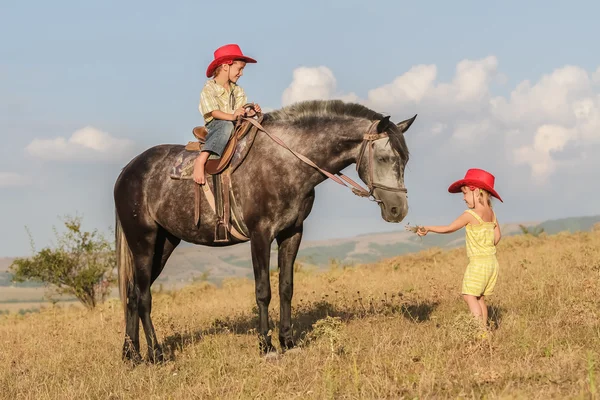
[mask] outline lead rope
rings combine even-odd
[[[369,198],[372,196],[372,192],[365,189],[350,178],[341,173],[337,173],[337,176],[317,166],[314,162],[303,155],[296,152],[289,147],[278,137],[269,132],[257,121],[251,118],[243,118],[251,123],[266,134],[275,142],[288,150],[299,159],[322,173],[335,182],[351,189],[354,194],[360,197],[367,197],[370,201],[381,202],[378,200]],[[346,185],[347,183],[353,187]]]

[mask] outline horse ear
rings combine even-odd
[[[398,129],[403,133],[408,130],[416,118],[417,116],[417,114],[411,118],[406,120],[405,120],[397,124]]]
[[[377,126],[377,133],[382,133],[386,131],[389,125],[390,121],[390,116],[386,116],[380,120]]]

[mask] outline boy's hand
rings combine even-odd
[[[251,118],[255,116],[257,112],[253,105],[248,105],[246,106],[245,107],[246,114],[245,116],[249,118]]]
[[[236,109],[233,114],[234,120],[239,119],[237,118],[242,117],[244,116],[246,112],[245,111],[241,106],[240,108]]]

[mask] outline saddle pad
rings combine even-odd
[[[194,162],[199,155],[199,151],[190,151],[185,149],[177,155],[174,165],[171,167],[170,177],[174,179],[192,179],[193,175],[194,166]]]
[[[193,166],[194,162],[202,148],[202,144],[198,142],[189,142],[181,152],[177,156],[171,169],[170,176],[173,179],[192,179],[193,175]],[[237,142],[237,146],[234,150],[229,163],[234,170],[241,164],[253,143],[256,135],[256,130],[250,135],[246,135]],[[214,154],[210,154],[209,160],[217,160],[220,158]]]
[[[194,162],[199,155],[202,145],[198,146],[198,142],[190,142],[177,156],[170,172],[170,177],[173,179],[193,179]],[[211,155],[208,159],[218,158],[214,155]]]

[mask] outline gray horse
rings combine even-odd
[[[324,171],[334,175],[355,162],[360,179],[369,187],[368,193],[354,193],[369,196],[380,205],[382,218],[389,222],[402,222],[408,211],[407,193],[404,184],[404,171],[410,155],[403,135],[417,116],[395,125],[386,117],[361,105],[332,101],[310,101],[295,104],[264,115],[262,126],[271,136],[259,131],[245,160],[231,176],[234,200],[238,206],[251,243],[251,252],[259,317],[259,340],[261,353],[275,351],[269,332],[268,308],[271,298],[269,267],[271,243],[276,239],[278,247],[280,310],[279,339],[283,351],[294,347],[291,319],[291,303],[293,292],[293,266],[301,241],[304,221],[311,211],[315,196],[315,187],[328,177],[324,173],[296,157],[289,149],[311,160]],[[121,298],[124,304],[126,329],[122,358],[141,362],[139,343],[139,318],[142,323],[147,340],[149,362],[160,362],[164,358],[151,319],[152,300],[150,287],[160,274],[173,251],[181,241],[208,246],[234,245],[243,241],[233,237],[226,243],[215,243],[214,232],[217,217],[203,197],[201,206],[202,214],[199,226],[194,226],[195,183],[191,180],[170,179],[169,172],[183,145],[161,145],[150,148],[125,165],[115,184],[114,191],[117,225],[117,252]],[[273,137],[284,142],[288,148],[277,143]]]

